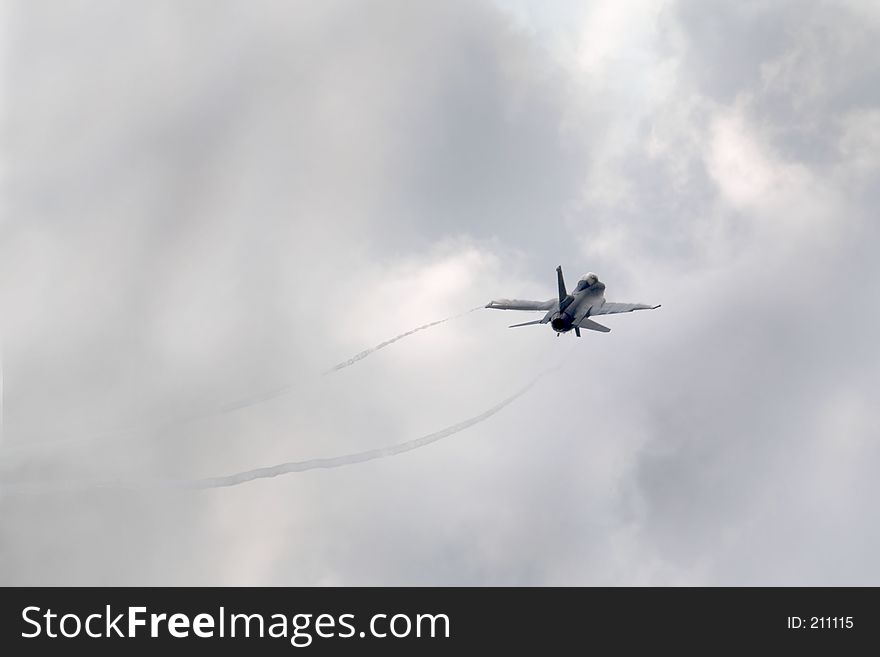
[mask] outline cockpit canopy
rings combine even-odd
[[[598,281],[598,277],[595,273],[591,272],[581,278],[578,282],[576,289],[576,291],[580,291],[589,287],[597,283]]]

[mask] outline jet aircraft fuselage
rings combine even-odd
[[[590,319],[591,316],[622,313],[637,310],[658,308],[659,305],[654,306],[636,303],[622,303],[606,302],[604,295],[606,287],[593,272],[581,278],[573,291],[568,294],[560,265],[557,269],[558,298],[543,302],[508,299],[493,300],[485,307],[496,309],[508,310],[547,311],[542,319],[513,325],[510,328],[516,327],[549,323],[551,328],[559,335],[574,330],[579,338],[581,328],[609,333],[610,329]]]

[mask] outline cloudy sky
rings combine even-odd
[[[3,433],[0,448],[0,584],[387,585],[880,585],[880,482],[878,261],[880,186],[880,10],[875,2],[698,0],[359,2],[64,2],[6,0],[2,12],[2,212],[0,216],[0,328],[3,344]],[[585,271],[598,272],[609,300],[663,303],[661,310],[608,318],[613,333],[555,337],[547,327],[507,330],[530,315],[482,310],[419,332],[335,373],[321,375],[331,365],[416,326],[466,311],[495,297],[551,298],[559,263],[572,283]],[[564,359],[565,364],[488,420],[423,448],[371,462],[206,490],[105,484],[194,479],[384,447],[434,432],[485,412]],[[227,413],[224,405],[285,387],[283,395]]]

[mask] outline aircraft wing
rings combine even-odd
[[[559,303],[555,298],[547,301],[536,301],[512,299],[500,299],[491,301],[484,307],[493,309],[512,310],[537,311],[546,311],[555,307]]]
[[[589,316],[614,314],[629,312],[636,310],[649,309],[655,309],[660,307],[660,304],[654,306],[645,304],[633,303],[625,303],[605,302],[600,306],[591,308],[589,312]]]

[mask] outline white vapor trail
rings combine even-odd
[[[102,433],[80,438],[71,438],[51,441],[41,440],[21,445],[0,445],[0,450],[7,455],[24,452],[115,440],[125,437],[132,438],[146,434],[161,434],[169,430],[256,405],[284,396],[294,390],[294,384],[289,383],[268,391],[222,404],[211,410],[172,419],[160,424],[145,427],[124,429]],[[328,375],[348,367],[378,351],[413,334],[470,314],[484,307],[480,306],[464,312],[419,326],[369,348],[334,366],[321,374]],[[2,393],[2,369],[0,369],[0,393]],[[2,419],[2,406],[0,406],[0,419]]]
[[[458,433],[487,420],[525,394],[545,376],[559,369],[566,360],[562,359],[558,364],[539,373],[513,394],[479,414],[429,434],[389,446],[333,457],[291,462],[248,470],[228,475],[189,480],[123,480],[54,482],[50,484],[10,482],[0,485],[0,491],[7,493],[52,493],[105,488],[114,488],[144,490],[169,489],[208,489],[235,486],[259,479],[271,478],[286,474],[318,469],[337,468],[400,454],[417,449]]]
[[[325,375],[345,368],[367,357],[373,353],[390,345],[415,333],[466,315],[481,309],[485,306],[479,306],[462,313],[426,324],[415,328],[363,351],[343,362],[337,364],[328,370],[324,372]]]
[[[321,374],[325,376],[346,368],[380,350],[392,344],[416,333],[464,316],[483,308],[485,306],[480,306],[461,313],[428,323],[405,332],[358,353],[347,360],[336,364]],[[294,386],[290,384],[286,384],[273,390],[264,392],[253,396],[226,403],[213,412],[188,418],[175,424],[183,424],[256,405],[283,396],[292,390]]]
[[[480,414],[421,437],[382,448],[378,448],[330,458],[322,458],[291,462],[244,471],[229,475],[205,478],[181,483],[181,487],[199,489],[235,486],[258,479],[269,478],[291,473],[317,469],[327,469],[341,467],[392,456],[414,450],[458,433],[490,418],[527,392],[544,376],[557,368],[542,372],[515,393]]]

